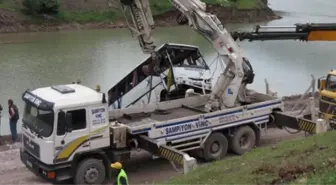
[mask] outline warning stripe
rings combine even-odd
[[[316,124],[313,122],[308,121],[300,119],[299,120],[299,128],[302,130],[313,134],[316,133]]]
[[[159,149],[159,155],[162,157],[174,162],[178,164],[183,165],[183,160],[184,162],[183,156],[184,155],[179,153],[162,146]]]

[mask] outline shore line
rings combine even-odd
[[[50,16],[42,16],[39,24],[34,24],[30,22],[26,21],[20,21],[16,19],[12,12],[10,12],[0,9],[0,33],[10,33],[33,32],[51,32],[66,31],[75,30],[98,29],[108,29],[127,28],[126,22],[122,19],[112,22],[90,22],[84,23],[70,22],[66,22]],[[270,8],[252,9],[237,9],[219,6],[217,5],[208,5],[207,12],[216,15],[221,22],[225,24],[232,23],[248,23],[270,21],[283,18],[282,17],[273,12]],[[154,19],[156,27],[168,27],[179,26],[176,21],[176,18],[179,12],[175,10],[171,10],[162,14],[154,16]]]

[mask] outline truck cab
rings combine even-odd
[[[325,79],[319,79],[318,86],[318,87],[320,91],[320,99],[319,106],[320,112],[324,118],[324,119],[329,120],[331,127],[336,128],[336,70],[331,70]]]
[[[50,180],[56,180],[58,181],[67,179],[71,172],[64,169],[71,170],[71,166],[79,154],[95,151],[95,149],[103,149],[110,146],[108,107],[105,98],[105,94],[96,91],[96,90],[77,84],[63,85],[39,88],[32,91],[27,90],[21,97],[25,103],[22,128],[22,140],[23,144],[20,152],[22,162],[33,172],[37,175],[41,175]]]

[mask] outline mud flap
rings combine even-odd
[[[311,134],[316,134],[316,123],[310,120],[302,118],[298,118],[290,115],[288,115],[282,112],[274,112],[273,114],[275,122],[275,123],[279,128],[286,127],[297,130],[301,130],[307,132]]]
[[[179,151],[176,150],[167,146],[160,146],[159,149],[158,155],[169,160],[170,161],[174,162],[176,164],[183,165],[184,163],[184,156],[183,156],[184,154],[179,152]]]
[[[158,146],[156,142],[151,139],[145,136],[138,136],[139,146],[141,148],[153,154],[166,159],[176,164],[183,166],[184,170],[183,173],[186,174],[188,173],[197,167],[197,163],[196,159],[183,152],[177,150],[171,147],[164,145],[162,145]]]

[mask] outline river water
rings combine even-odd
[[[117,82],[147,56],[142,53],[135,38],[131,37],[128,29],[115,29],[111,30],[96,30],[74,31],[51,33],[27,33],[0,35],[0,83],[0,102],[5,109],[2,114],[0,135],[9,134],[7,104],[7,100],[10,96],[18,106],[22,116],[23,106],[21,95],[25,90],[45,86],[68,83],[80,79],[82,83],[94,87],[99,83],[105,92]],[[277,91],[279,95],[286,95],[304,92],[309,85],[310,75],[313,74],[317,77],[325,75],[328,69],[335,68],[335,50],[336,43],[318,42],[279,41],[257,42],[241,42],[241,46],[254,68],[256,75],[255,81],[251,88],[261,91],[265,90],[264,79],[267,78],[273,91]],[[270,7],[281,15],[283,19],[257,24],[268,25],[292,25],[296,23],[319,22],[332,22],[336,17],[336,0],[269,0]],[[155,32],[156,42],[161,44],[165,42],[185,43],[199,46],[207,61],[211,63],[216,56],[215,52],[207,41],[187,27],[176,27],[172,28],[157,28]],[[250,30],[254,24],[227,25],[229,30]],[[211,65],[212,69],[216,69],[216,65]]]

